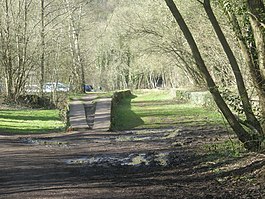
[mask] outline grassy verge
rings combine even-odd
[[[243,146],[243,145],[239,140],[235,139],[230,139],[232,140],[228,140],[221,142],[217,143],[205,144],[204,146],[204,150],[207,151],[208,151],[208,156],[209,160],[219,158],[234,158],[241,157],[242,154],[246,151]]]
[[[33,133],[31,134],[42,133],[47,133],[51,132],[62,131],[64,127],[63,123],[60,119],[58,110],[40,110],[26,109],[24,110],[0,110],[0,132],[2,133],[19,134],[28,134]]]
[[[127,98],[122,101],[115,109],[114,128],[116,130],[122,130],[136,128],[156,128],[177,126],[185,124],[185,126],[193,126],[213,124],[223,124],[223,120],[220,114],[215,111],[211,111],[207,110],[202,107],[186,103],[181,102],[175,99],[168,91],[155,90],[153,91],[136,91],[134,94],[137,96],[133,98]]]

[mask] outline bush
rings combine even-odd
[[[55,104],[49,99],[51,98],[45,97],[41,97],[37,95],[20,95],[17,100],[17,104],[28,107],[33,108],[44,108],[51,109],[56,108]]]

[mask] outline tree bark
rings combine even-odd
[[[265,20],[265,10],[263,2],[260,0],[247,0],[248,7],[250,14],[250,21],[254,37],[257,55],[258,57],[258,61],[263,78],[265,78],[265,31],[264,27],[261,26],[261,22],[264,22]]]
[[[253,61],[258,65],[254,68],[259,71],[259,82],[257,82],[259,90],[258,91],[259,96],[260,100],[260,104],[261,110],[263,117],[265,117],[265,28],[263,25],[265,21],[265,8],[264,4],[262,0],[247,0],[247,4],[249,12],[249,18],[254,38],[255,46],[255,51],[257,58],[255,56]],[[265,132],[265,124],[263,128]]]

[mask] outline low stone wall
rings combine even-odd
[[[114,92],[112,98],[111,115],[111,126],[110,130],[115,131],[115,112],[116,108],[118,105],[123,99],[133,97],[133,93],[132,95],[131,90],[122,90]]]
[[[203,106],[207,108],[214,109],[216,109],[216,106],[212,96],[209,91],[192,91],[176,90],[176,98],[182,100],[189,102],[196,105]]]
[[[121,100],[127,97],[129,97],[133,96],[131,92],[131,90],[120,90],[122,91],[117,91],[113,93],[112,100],[112,104],[114,104],[112,105],[119,104]]]

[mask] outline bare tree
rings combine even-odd
[[[4,72],[6,81],[7,95],[10,100],[16,100],[23,91],[25,85],[30,71],[34,67],[33,60],[33,55],[29,54],[30,48],[29,44],[30,40],[30,31],[28,27],[30,22],[29,21],[29,14],[32,3],[32,1],[24,1],[20,0],[16,2],[5,0],[7,1],[2,2],[1,7],[4,13],[1,17],[1,24],[2,24],[0,32],[1,42],[1,49],[2,63],[1,63],[4,67]]]
[[[41,8],[41,29],[40,33],[41,43],[41,50],[40,65],[41,71],[40,86],[40,91],[42,96],[43,92],[43,88],[45,80],[45,0],[41,0],[40,2]]]
[[[196,62],[198,68],[204,76],[205,79],[207,83],[207,86],[213,97],[219,109],[220,109],[224,116],[227,120],[231,127],[237,135],[240,141],[243,142],[245,147],[250,150],[257,150],[260,146],[261,141],[258,134],[257,136],[254,131],[254,135],[245,130],[230,109],[220,94],[220,93],[207,68],[195,41],[190,31],[178,9],[175,4],[173,0],[165,0],[166,3],[178,24],[184,35],[192,51],[193,56]]]
[[[244,123],[248,126],[251,125],[252,129],[256,129],[259,134],[263,134],[262,129],[260,124],[257,118],[256,118],[252,109],[252,106],[250,101],[242,74],[236,59],[233,52],[230,47],[224,34],[214,14],[211,7],[210,0],[204,0],[204,1],[203,5],[208,16],[219,39],[220,43],[221,43],[226,54],[228,58],[233,72],[235,76],[237,88],[238,88],[239,94],[241,98],[243,108],[243,112],[244,112],[247,119]]]
[[[69,34],[68,32],[69,38],[69,43],[71,52],[72,62],[72,72],[73,78],[72,76],[74,90],[78,92],[82,92],[83,85],[85,84],[85,72],[83,60],[80,47],[80,38],[81,24],[81,20],[83,13],[83,6],[82,2],[80,3],[75,4],[71,3],[70,2],[69,0],[65,0],[66,6],[67,6],[67,10],[69,17]]]

